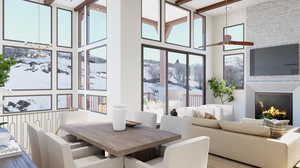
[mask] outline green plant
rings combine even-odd
[[[210,88],[213,92],[213,96],[216,98],[219,98],[220,102],[223,104],[227,102],[231,102],[235,100],[234,99],[233,93],[236,88],[235,86],[227,86],[226,81],[222,80],[219,80],[215,78],[212,78],[212,79],[208,81]]]
[[[7,122],[0,122],[0,128],[5,125],[9,123]]]
[[[11,57],[7,58],[4,58],[4,56],[0,54],[0,87],[4,87],[6,82],[8,81],[9,75],[10,70],[12,66],[16,64],[16,60],[15,59]]]

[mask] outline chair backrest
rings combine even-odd
[[[164,115],[161,120],[160,127],[161,130],[168,131],[174,133],[182,135],[180,134],[182,134],[183,124],[183,119],[180,117],[170,116]]]
[[[57,135],[50,133],[41,132],[42,135],[44,139],[47,143],[47,150],[48,154],[47,156],[48,164],[49,168],[75,168],[74,160],[73,159],[71,149],[69,144]]]
[[[141,112],[137,112],[133,115],[135,115],[135,121],[143,123],[142,124],[142,125],[153,128],[156,128],[157,120],[157,114],[154,113],[144,112],[139,111]]]
[[[82,123],[83,122],[88,120],[88,114],[85,112],[78,112],[80,111],[73,112],[69,111],[71,112],[62,112],[61,115],[61,125],[70,124]]]
[[[190,139],[189,139],[177,144],[171,145],[166,149],[164,157],[164,163],[166,168],[181,168],[185,167],[194,168],[207,168],[208,161],[209,143],[209,138],[207,137],[198,137]]]
[[[31,151],[32,159],[37,166],[37,167],[42,168],[44,168],[42,162],[41,154],[39,137],[38,135],[41,130],[42,129],[37,126],[29,123],[27,125],[27,129],[29,136],[30,145]]]

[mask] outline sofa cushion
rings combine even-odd
[[[243,118],[241,121],[241,123],[252,124],[260,125],[264,125],[264,119],[257,119],[247,118]]]
[[[206,119],[198,118],[194,118],[193,116],[192,120],[192,124],[196,126],[200,126],[205,127],[219,129],[220,127],[219,122],[216,120]]]
[[[242,123],[229,121],[219,121],[219,124],[222,129],[228,131],[235,132],[239,133],[252,135],[266,137],[270,137],[271,133],[271,131],[269,127],[266,127],[262,125],[258,125],[246,123]]]

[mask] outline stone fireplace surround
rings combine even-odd
[[[293,95],[293,125],[296,126],[300,126],[300,81],[280,81],[282,82],[276,81],[272,82],[270,81],[255,81],[251,82],[248,82],[246,86],[246,117],[253,118],[255,118],[255,93],[258,92],[282,93],[292,93]]]

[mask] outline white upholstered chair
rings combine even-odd
[[[185,167],[192,168],[207,168],[208,161],[209,143],[209,138],[207,137],[198,137],[190,139],[189,139],[176,144],[170,145],[166,150],[163,158],[159,158],[152,160],[148,162],[142,162],[138,160],[131,158],[126,158],[125,161],[125,167],[128,168],[187,168]]]
[[[144,112],[139,111],[141,112],[136,112],[134,116],[135,121],[142,123],[142,125],[153,128],[156,128],[157,124],[156,126],[157,122],[156,124],[157,120],[157,114],[154,113]]]
[[[88,114],[85,112],[76,111],[72,112],[71,111],[67,112],[62,112],[60,115],[60,126],[70,124],[83,123],[88,121]],[[70,135],[66,132],[60,128],[59,128],[56,133],[56,134],[61,136],[64,137],[65,140],[70,141],[76,141],[76,138]]]
[[[182,135],[180,134],[182,134],[183,124],[183,119],[180,117],[171,116],[167,115],[163,115],[165,116],[162,116],[160,126],[160,130],[168,131],[174,133]]]
[[[39,168],[49,168],[51,167],[48,167],[47,158],[47,142],[45,142],[41,135],[41,133],[45,133],[45,131],[39,127],[33,124],[28,124],[27,128],[29,136],[30,144],[31,149],[32,159]],[[67,142],[70,146],[73,158],[79,158],[84,157],[95,154],[101,153],[103,152],[95,147],[91,146],[90,146],[86,143],[82,141],[78,142],[72,143]]]
[[[31,153],[32,159],[36,165],[37,167],[41,168],[45,168],[45,165],[43,165],[41,157],[40,142],[38,133],[41,129],[33,125],[29,124],[28,123],[27,129],[29,137],[30,145],[31,149]]]
[[[123,158],[106,158],[102,155],[94,155],[78,159],[74,159],[72,156],[70,145],[63,140],[63,139],[56,135],[51,133],[42,133],[42,135],[44,139],[47,143],[48,159],[49,167],[52,168],[123,168]]]

